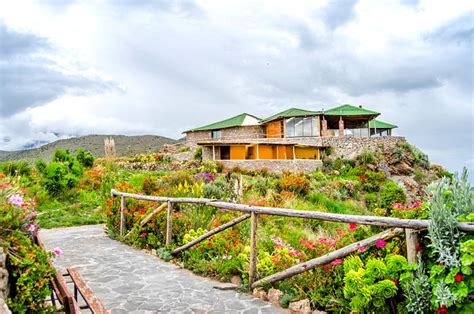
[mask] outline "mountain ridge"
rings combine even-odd
[[[104,157],[104,139],[111,136],[115,141],[117,156],[129,156],[141,153],[148,153],[160,151],[165,144],[176,144],[178,140],[156,135],[139,135],[135,136],[119,135],[102,135],[92,134],[89,135],[58,140],[41,146],[36,148],[26,149],[14,151],[4,151],[0,150],[0,161],[15,160],[21,160],[34,161],[38,159],[50,160],[53,155],[55,150],[60,149],[67,149],[73,152],[80,148],[88,149],[95,157]]]

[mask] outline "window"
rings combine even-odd
[[[213,130],[211,133],[212,140],[213,139],[220,139],[221,137],[221,130]]]
[[[285,137],[298,137],[315,136],[319,135],[317,127],[316,118],[314,117],[297,117],[293,118],[286,119],[286,126]]]

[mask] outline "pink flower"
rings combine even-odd
[[[353,223],[350,223],[349,226],[349,230],[351,231],[355,231],[357,228],[358,227],[357,224]]]
[[[336,259],[330,263],[334,266],[336,266],[342,264],[342,259]]]
[[[9,197],[8,201],[13,205],[18,207],[22,207],[23,203],[23,201],[22,197],[18,194],[13,194]]]
[[[324,264],[323,269],[327,272],[331,270],[331,266],[329,265],[325,265]]]
[[[27,218],[31,219],[35,219],[37,216],[37,212],[34,210],[32,210],[28,213]]]
[[[366,247],[364,246],[362,246],[358,248],[358,251],[361,252],[361,253],[366,251]]]
[[[35,224],[31,222],[28,224],[28,231],[32,233],[35,232],[36,228],[37,228]]]
[[[387,245],[387,242],[383,240],[378,240],[376,243],[376,247],[379,248],[381,248]]]
[[[147,237],[147,233],[146,232],[142,232],[140,235],[141,238],[146,238]]]
[[[398,203],[394,203],[392,206],[393,208],[398,209],[403,209],[405,208],[402,204]]]
[[[57,247],[53,249],[53,253],[54,253],[56,257],[58,257],[62,256],[62,250],[58,247]]]
[[[412,204],[412,207],[415,208],[420,207],[422,204],[422,202],[421,202],[417,200],[418,201],[414,201]]]

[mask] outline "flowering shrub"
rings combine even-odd
[[[10,273],[11,291],[8,301],[8,305],[12,311],[16,313],[37,312],[53,312],[53,308],[44,302],[50,295],[50,278],[55,272],[48,262],[48,258],[53,256],[53,253],[47,253],[34,244],[30,238],[32,234],[36,232],[38,228],[35,222],[36,217],[35,204],[33,201],[26,199],[15,183],[4,179],[0,179],[0,246],[6,247],[8,255],[8,262],[7,267]],[[56,248],[54,253],[61,254],[60,249]]]
[[[410,206],[406,206],[400,203],[393,203],[392,208],[391,215],[394,217],[406,219],[422,219],[427,218],[428,213],[427,211],[428,207],[428,203],[423,203],[420,201],[413,201]]]
[[[287,191],[292,192],[298,195],[305,195],[309,192],[310,188],[310,183],[308,179],[302,174],[289,173],[285,173],[282,178],[277,184],[277,188],[281,191]]]
[[[397,285],[399,276],[406,268],[408,264],[405,258],[401,255],[389,254],[384,259],[374,258],[369,258],[365,264],[358,255],[348,257],[344,262],[344,296],[350,300],[350,306],[353,311],[358,312],[377,309],[378,312],[386,312],[389,307],[388,300],[395,297],[398,291]]]

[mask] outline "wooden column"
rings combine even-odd
[[[295,151],[295,147],[293,144],[292,148],[293,154],[293,158],[291,159],[295,160],[296,158]]]
[[[213,156],[213,161],[215,161],[216,157],[215,151],[215,147],[213,144],[212,148]]]
[[[126,208],[125,197],[121,196],[120,205],[120,235],[123,236],[125,232],[125,223],[124,212]]]
[[[167,217],[166,234],[165,244],[167,248],[171,243],[172,233],[172,202],[168,201]]]
[[[250,288],[253,284],[255,280],[256,275],[257,255],[257,240],[256,236],[257,230],[258,217],[256,213],[252,212],[250,217],[251,221],[250,232],[250,244],[251,250],[250,250],[249,273],[249,286]]]
[[[407,252],[407,259],[409,263],[416,263],[417,261],[416,256],[417,258],[417,252],[416,248],[418,240],[418,235],[416,230],[410,229],[405,229],[406,240]]]
[[[257,147],[256,152],[256,159],[259,160],[260,159],[259,152],[259,144],[257,144],[257,145],[256,149]]]
[[[344,130],[345,128],[344,123],[344,119],[343,121],[342,117],[341,115],[339,122],[339,137],[343,137],[344,135]]]

